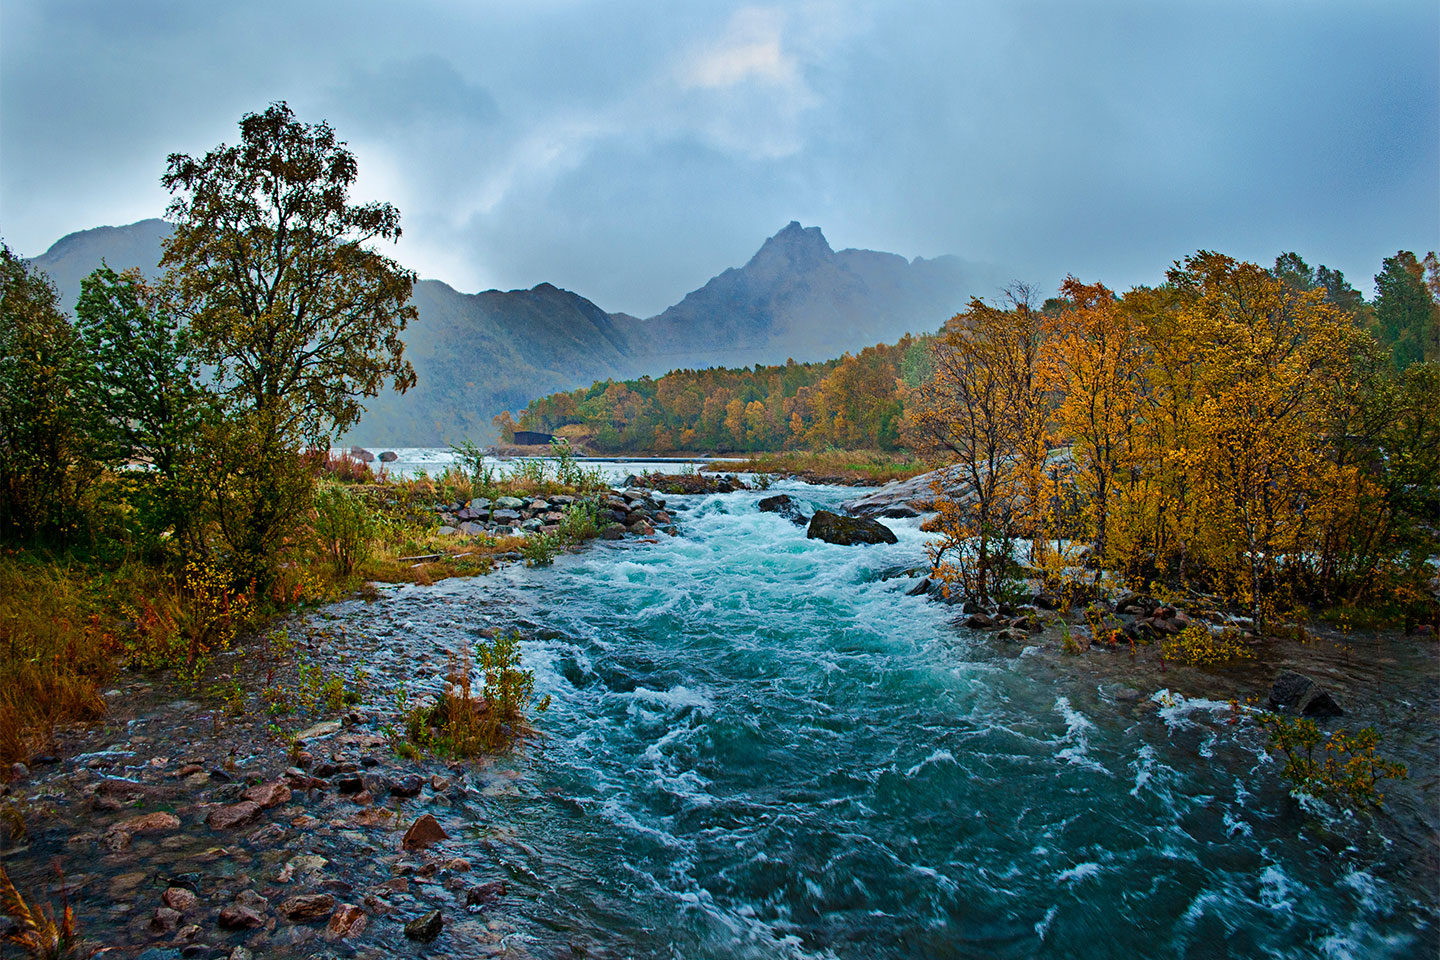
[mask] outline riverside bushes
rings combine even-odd
[[[1262,717],[1260,722],[1270,735],[1268,749],[1285,759],[1282,775],[1302,794],[1331,800],[1345,806],[1382,805],[1385,796],[1378,788],[1382,779],[1404,779],[1409,775],[1404,765],[1377,756],[1375,752],[1381,738],[1373,728],[1364,728],[1352,735],[1342,729],[1323,736],[1314,721],[1304,717],[1291,718],[1275,714]]]
[[[1426,586],[1440,541],[1440,369],[1434,357],[1397,371],[1392,356],[1370,333],[1363,312],[1336,304],[1325,286],[1202,250],[1168,270],[1165,285],[1124,293],[1069,278],[1056,298],[1038,306],[1030,290],[1017,287],[1002,307],[975,300],[933,342],[929,376],[907,397],[905,435],[914,449],[937,463],[950,463],[960,489],[938,502],[936,573],[990,602],[1019,546],[1043,570],[1050,552],[1081,543],[1092,583],[1106,571],[1138,586],[1156,581],[1181,589],[1198,589],[1242,607],[1262,632],[1280,611],[1345,602],[1407,607],[1404,619],[1432,623],[1438,606]]]
[[[449,756],[464,758],[508,750],[531,732],[530,711],[544,712],[550,705],[550,697],[534,700],[534,672],[521,667],[520,632],[513,630],[477,644],[472,658],[452,650],[448,660],[447,689],[431,708],[411,705],[407,688],[402,685],[397,691],[397,707],[402,719],[406,741],[396,741],[397,750],[430,749]],[[482,685],[476,696],[473,673],[478,668]]]

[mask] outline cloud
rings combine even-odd
[[[746,7],[733,14],[722,38],[716,43],[697,50],[681,69],[682,83],[705,88],[727,88],[751,80],[790,88],[799,83],[797,66],[793,57],[783,52],[781,36],[785,18],[783,13],[773,9]]]

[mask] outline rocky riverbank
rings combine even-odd
[[[673,519],[665,509],[665,501],[628,487],[619,491],[608,491],[588,497],[557,495],[525,499],[504,495],[493,500],[484,497],[432,506],[442,525],[438,531],[443,534],[505,536],[559,533],[567,511],[573,508],[588,508],[594,511],[601,536],[606,539],[618,539],[626,535],[649,536],[657,530],[673,535],[676,531]]]

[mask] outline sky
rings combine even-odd
[[[0,7],[0,235],[19,253],[34,257],[67,232],[161,215],[169,198],[158,182],[170,152],[197,154],[238,138],[237,119],[284,99],[302,121],[328,120],[359,159],[358,199],[391,201],[401,210],[404,235],[390,255],[465,292],[550,282],[581,293],[608,310],[651,316],[728,266],[739,265],[789,220],[820,226],[831,243],[925,257],[954,253],[1050,291],[1067,273],[1120,288],[1159,281],[1170,262],[1202,248],[1268,264],[1284,249],[1341,270],[1368,297],[1383,256],[1440,248],[1440,5],[1431,0],[1201,0],[1038,0],[745,3],[545,0],[481,2],[254,0],[230,5],[177,0],[5,0]]]

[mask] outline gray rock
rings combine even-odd
[[[495,500],[494,506],[503,510],[520,510],[524,505],[524,501],[518,498],[509,496],[504,496]]]
[[[807,533],[808,539],[820,539],[830,543],[845,545],[887,543],[894,543],[898,540],[889,529],[877,521],[862,517],[844,517],[829,511],[820,510],[811,518]]]
[[[443,918],[439,910],[433,910],[406,923],[404,927],[404,933],[407,938],[422,942],[431,942],[439,935],[443,927]]]
[[[442,525],[437,529],[437,533],[441,535],[449,535],[454,534],[457,532],[455,527],[448,525]]]
[[[798,526],[803,526],[809,521],[798,504],[791,496],[784,494],[763,498],[758,503],[758,507],[761,511],[775,513]]]
[[[486,511],[490,510],[492,506],[492,502],[487,498],[480,497],[470,500],[467,507],[473,511]]]
[[[467,536],[477,536],[485,533],[485,528],[483,524],[469,521],[460,524],[459,531],[460,533]]]
[[[1271,689],[1266,706],[1273,711],[1299,716],[1325,718],[1342,716],[1344,712],[1331,696],[1310,678],[1296,672],[1286,672],[1277,677]]]
[[[513,508],[503,507],[492,512],[492,520],[497,524],[513,525],[518,523],[521,518],[519,513]],[[515,498],[501,498],[499,503],[503,504],[505,500]]]
[[[394,462],[398,460],[398,454],[393,451],[383,451],[379,456],[380,461],[386,463]]]

